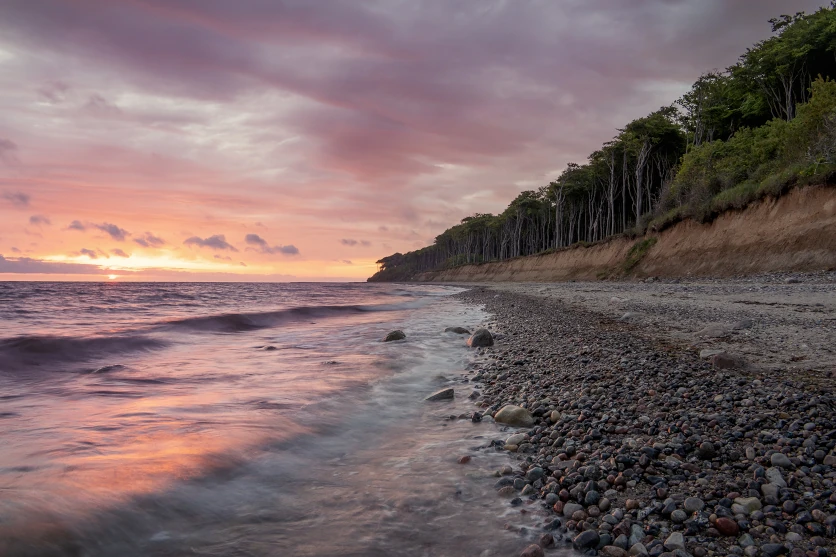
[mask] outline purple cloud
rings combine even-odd
[[[165,241],[161,238],[156,236],[149,232],[145,232],[143,235],[137,238],[133,238],[134,242],[143,247],[153,247],[157,248],[165,245]]]
[[[114,224],[108,223],[103,223],[101,224],[94,224],[91,226],[106,233],[113,239],[119,241],[125,241],[127,235],[130,233]]]
[[[83,248],[78,252],[82,255],[86,255],[91,259],[97,259],[98,255],[96,251],[84,248]]]
[[[47,216],[43,215],[32,215],[29,219],[30,224],[35,225],[51,225],[51,221]]]
[[[269,246],[268,242],[256,234],[247,234],[245,237],[245,242],[250,245],[256,246],[256,249],[262,253],[271,254],[294,255],[299,255],[299,250],[293,245],[281,245]]]
[[[91,265],[70,263],[50,262],[25,257],[8,259],[0,255],[0,273],[29,274],[98,274],[99,270]]]
[[[216,250],[229,250],[235,252],[239,251],[237,249],[226,241],[224,235],[214,235],[205,239],[195,236],[189,238],[184,241],[185,245],[190,246],[205,247]]]
[[[0,194],[0,198],[1,198],[8,202],[13,206],[19,208],[24,208],[29,206],[31,200],[31,196],[22,192],[16,191],[14,192],[4,192]]]
[[[127,258],[131,256],[121,249],[112,249],[110,253],[118,257]]]

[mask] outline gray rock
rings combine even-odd
[[[762,502],[756,497],[739,497],[734,500],[732,508],[733,512],[736,512],[736,507],[740,508],[742,513],[748,515],[755,511],[762,509]]]
[[[384,342],[388,342],[393,341],[402,340],[406,338],[406,336],[404,332],[400,330],[394,330],[387,334],[383,340]]]
[[[639,542],[630,547],[629,551],[629,555],[635,557],[648,557],[648,552],[647,548],[643,544]]]
[[[687,518],[687,513],[680,509],[676,509],[671,514],[671,521],[678,524],[684,522]]]
[[[695,497],[690,497],[685,499],[683,506],[684,510],[689,514],[700,511],[705,507],[705,503],[702,499]]]
[[[471,347],[484,347],[493,346],[494,342],[493,336],[491,334],[487,329],[481,328],[476,330],[468,340],[467,345]]]
[[[438,391],[429,396],[424,400],[429,401],[435,401],[454,400],[454,388],[447,388]]]
[[[786,469],[793,469],[794,466],[788,457],[782,453],[776,452],[770,457],[771,465]]]
[[[593,530],[586,530],[574,538],[573,543],[577,549],[582,549],[595,548],[598,544],[600,540],[600,537],[597,531]]]
[[[695,333],[695,336],[699,337],[710,338],[719,338],[724,337],[729,335],[729,328],[723,325],[716,324],[708,326]]]
[[[563,508],[563,516],[567,518],[571,518],[571,516],[577,511],[581,511],[585,508],[581,505],[573,503],[566,503]]]
[[[526,474],[526,479],[532,482],[536,481],[540,479],[545,475],[543,469],[539,467],[535,467],[528,470]]]
[[[518,406],[512,405],[507,405],[502,408],[494,415],[494,419],[496,422],[519,427],[530,427],[534,424],[534,420],[529,411]]]
[[[779,469],[774,467],[771,467],[766,470],[765,475],[767,479],[772,484],[780,488],[787,487],[787,484],[784,478],[782,473]]]
[[[470,331],[468,329],[461,327],[447,327],[444,332],[451,332],[457,334],[470,334]]]
[[[699,352],[699,357],[702,359],[709,359],[716,355],[725,352],[720,349],[704,349]]]
[[[507,445],[513,445],[517,446],[526,440],[526,433],[517,433],[513,434],[506,438],[505,443]]]
[[[670,551],[680,550],[684,550],[685,546],[684,538],[681,532],[672,532],[664,542],[664,548]]]
[[[780,555],[785,555],[789,553],[786,547],[782,544],[771,543],[769,544],[765,544],[761,546],[761,551],[765,557],[777,557]]]
[[[764,497],[773,497],[777,499],[779,493],[780,487],[772,483],[768,483],[761,486],[761,491]]]

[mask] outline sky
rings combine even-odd
[[[673,102],[705,71],[728,67],[753,43],[770,36],[769,18],[819,7],[827,1],[781,0],[5,0],[0,3],[0,280],[229,280],[252,281],[363,280],[375,271],[378,258],[428,245],[445,229],[476,212],[500,212],[518,192],[548,184],[570,162],[581,162],[629,121]]]

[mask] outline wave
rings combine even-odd
[[[322,318],[378,311],[390,311],[398,309],[408,309],[406,304],[381,304],[372,306],[364,305],[358,305],[304,306],[274,311],[242,313],[229,313],[194,317],[172,320],[160,323],[160,327],[164,328],[185,329],[198,331],[221,332],[233,333],[275,327],[288,322],[314,318]]]
[[[25,366],[39,366],[54,363],[74,363],[83,362],[98,357],[130,352],[159,349],[164,347],[169,343],[140,334],[126,334],[113,336],[79,337],[43,335],[26,335],[4,339],[0,339],[0,369],[7,369]],[[119,369],[120,366],[103,366],[92,373],[102,373]]]

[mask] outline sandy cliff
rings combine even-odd
[[[647,235],[657,240],[629,274],[636,277],[723,276],[789,270],[804,271],[836,269],[836,187],[808,187],[795,190],[777,199],[768,198],[739,211],[728,211],[710,223],[702,224],[688,220],[657,234]],[[415,280],[451,282],[591,280],[620,273],[631,247],[643,239],[628,239],[620,237],[591,246],[571,248],[556,252],[499,262],[463,266],[447,270],[422,273]]]

